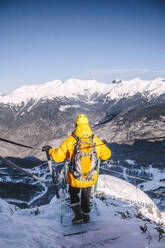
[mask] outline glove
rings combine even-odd
[[[105,140],[103,140],[101,141],[105,144],[109,143]]]
[[[52,147],[48,145],[42,147],[42,151],[50,153],[49,152],[49,151]]]

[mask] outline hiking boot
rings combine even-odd
[[[72,224],[79,224],[83,222],[83,214],[81,213],[81,209],[80,205],[75,205],[77,206],[73,206],[72,209],[75,215],[75,216],[72,220]]]
[[[87,223],[90,221],[90,217],[88,213],[84,213],[83,216],[83,220],[86,224]]]

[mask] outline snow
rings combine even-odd
[[[60,111],[64,111],[69,108],[80,108],[80,105],[61,105],[59,109]]]
[[[140,227],[145,224],[142,220],[134,218],[122,219],[120,214],[115,214],[119,211],[124,211],[121,202],[117,207],[112,205],[110,207],[105,205],[102,201],[96,199],[98,208],[101,214],[100,219],[104,225],[101,226],[99,221],[99,227],[97,230],[97,221],[95,224],[96,229],[90,230],[87,223],[86,228],[88,232],[80,235],[70,236],[67,237],[63,236],[63,228],[60,224],[60,200],[54,198],[50,204],[39,208],[39,214],[35,215],[38,209],[27,210],[29,209],[22,210],[18,210],[13,213],[4,208],[3,212],[0,213],[0,233],[1,237],[0,242],[0,247],[11,248],[23,248],[21,247],[30,248],[28,247],[35,248],[45,247],[54,248],[54,247],[61,248],[86,248],[91,247],[102,248],[100,247],[125,248],[132,247],[137,248],[141,247],[160,248],[164,248],[164,241],[162,238],[161,242],[158,242],[158,234],[155,229],[154,231],[155,225],[151,223],[148,227],[152,240],[148,240],[148,234],[141,232]],[[129,206],[129,212],[132,216],[136,212]],[[74,231],[77,228],[74,226],[70,226],[70,231]],[[6,205],[1,199],[0,205]]]
[[[0,247],[11,248],[30,248],[28,247],[35,248],[45,247],[54,248],[78,248],[76,247],[85,248],[94,247],[99,248],[103,247],[120,248],[125,248],[132,247],[137,248],[141,247],[146,248],[164,248],[165,244],[165,238],[163,238],[158,242],[159,236],[154,222],[150,223],[144,219],[136,218],[137,212],[134,206],[121,201],[106,197],[104,201],[102,201],[98,198],[94,198],[94,201],[97,206],[98,211],[98,215],[92,216],[91,223],[78,226],[68,226],[66,230],[61,224],[61,199],[57,199],[54,197],[49,204],[33,209],[20,209],[0,199]],[[99,192],[104,192],[105,196],[114,193],[118,196],[130,196],[133,201],[134,199],[134,186],[120,179],[118,179],[108,175],[100,175],[98,189]],[[142,201],[146,202],[147,204],[154,203],[143,193],[139,189],[138,194]],[[71,233],[80,229],[88,231],[85,233],[72,236],[62,236],[69,231]],[[143,234],[139,226],[144,226],[144,224],[147,225],[147,232]],[[150,219],[155,220],[156,216],[149,215]],[[122,213],[126,214],[128,218],[122,218]],[[73,216],[69,216],[70,220]],[[163,213],[163,218],[165,217]]]
[[[160,222],[165,224],[165,219],[159,216],[160,212],[159,210],[151,198],[150,198],[142,191],[138,188],[131,184],[123,180],[113,176],[107,175],[100,175],[99,178],[97,192],[102,192],[106,195],[108,195],[117,199],[128,202],[135,205],[139,207],[141,213],[148,218],[153,220],[158,223]],[[152,213],[150,213],[151,207],[152,209]]]
[[[95,80],[90,80],[70,79],[63,83],[62,81],[58,80],[51,81],[46,83],[28,86],[24,85],[9,94],[5,95],[0,95],[0,102],[14,104],[21,104],[22,102],[26,103],[32,99],[36,101],[47,99],[52,99],[58,97],[64,97],[77,99],[79,95],[85,95],[90,101],[90,97],[94,94],[102,95],[103,94],[113,100],[118,100],[124,97],[129,97],[133,96],[138,93],[140,93],[149,99],[154,96],[158,96],[165,93],[165,84],[162,79],[163,78],[158,78],[154,80],[142,80],[138,78],[128,81],[121,81],[119,84],[98,82]]]
[[[126,159],[128,160],[125,160],[128,164],[133,166],[134,164],[135,166],[135,161],[130,159]]]
[[[144,191],[149,191],[159,189],[161,187],[165,188],[165,182],[161,181],[165,179],[164,173],[165,172],[158,168],[153,168],[151,164],[148,169],[145,169],[146,173],[152,173],[153,176],[152,181],[148,181],[140,184],[139,186],[142,186]]]

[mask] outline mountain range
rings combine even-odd
[[[0,129],[1,137],[7,139],[33,146],[41,147],[45,144],[49,144],[57,147],[62,141],[66,137],[74,130],[74,125],[75,119],[78,114],[83,113],[87,115],[94,133],[102,139],[106,139],[108,143],[119,141],[125,141],[131,139],[137,139],[151,137],[165,136],[165,80],[162,78],[157,78],[154,80],[143,80],[136,78],[129,81],[116,80],[111,83],[98,82],[95,80],[88,80],[70,79],[65,82],[59,80],[51,81],[46,83],[29,86],[22,86],[10,93],[5,95],[0,94]],[[40,150],[36,150],[32,151],[3,143],[1,143],[0,153],[4,156],[18,156],[22,157],[31,155],[41,157],[43,156]]]

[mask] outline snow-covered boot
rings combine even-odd
[[[75,215],[75,216],[72,221],[72,224],[78,224],[83,222],[83,214],[81,213],[81,209],[80,205],[75,205],[77,206],[73,206],[72,209]]]
[[[89,213],[83,213],[83,220],[86,224],[87,223],[91,220],[90,219]]]

